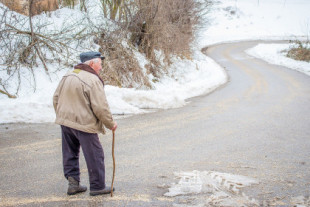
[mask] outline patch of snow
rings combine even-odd
[[[259,206],[258,202],[254,199],[251,199],[242,192],[241,191],[242,188],[260,183],[257,180],[247,177],[239,175],[236,175],[211,171],[203,171],[201,172],[196,170],[191,172],[182,172],[174,173],[177,179],[179,179],[178,183],[174,184],[169,188],[169,192],[165,193],[164,196],[172,197],[179,196],[187,196],[191,197],[190,202],[196,205],[211,206]],[[197,194],[203,195],[202,198],[197,196]],[[182,206],[182,204],[177,206]]]
[[[303,61],[299,61],[286,57],[286,51],[292,46],[289,44],[260,44],[252,48],[247,50],[246,52],[250,55],[264,60],[272,64],[274,64],[284,66],[298,71],[310,76],[310,63],[308,62]]]

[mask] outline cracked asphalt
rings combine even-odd
[[[0,125],[0,206],[169,206],[182,202],[180,197],[167,198],[162,195],[167,191],[166,185],[175,182],[173,172],[198,170],[203,171],[216,171],[243,175],[257,179],[261,183],[244,189],[245,193],[259,201],[263,206],[272,205],[276,201],[283,206],[292,206],[291,199],[297,196],[310,196],[310,77],[296,71],[279,66],[272,65],[245,54],[244,50],[253,47],[260,42],[253,41],[216,45],[208,48],[204,51],[226,69],[229,77],[229,82],[210,94],[190,99],[188,104],[184,107],[128,117],[118,120],[119,127],[116,133],[116,176],[114,185],[116,189],[113,199],[109,195],[93,197],[88,192],[73,196],[66,196],[67,183],[63,175],[62,168],[60,127],[52,123],[36,124],[17,123]],[[111,140],[112,133],[99,136],[105,152],[106,176],[107,184],[110,184],[112,173]],[[82,154],[80,161],[82,183],[88,185],[87,168]]]

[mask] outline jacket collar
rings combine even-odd
[[[74,65],[74,69],[78,69],[86,71],[95,75],[99,78],[103,85],[104,85],[104,83],[102,79],[100,77],[95,71],[95,70],[88,65],[86,64],[81,63],[79,64],[75,66]]]

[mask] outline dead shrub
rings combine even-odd
[[[201,20],[200,12],[203,6],[209,5],[208,1],[203,3],[193,0],[146,0],[142,1],[136,1],[139,9],[132,19],[130,23],[129,29],[132,33],[131,38],[131,42],[141,50],[151,62],[156,64],[157,60],[155,50],[163,51],[164,57],[164,61],[168,66],[171,62],[171,56],[176,55],[180,57],[190,58],[191,54],[191,43],[193,39],[193,34],[195,31],[195,27]]]
[[[12,10],[24,15],[28,16],[29,14],[29,5],[30,1],[32,3],[31,12],[32,16],[37,15],[43,12],[53,11],[57,9],[58,9],[58,0],[13,0],[0,0],[1,4],[2,3]]]
[[[128,22],[131,17],[131,13],[135,10],[135,1],[129,0],[100,0],[102,11],[103,9],[104,17],[107,18],[108,18],[114,21],[122,22],[123,21]]]
[[[289,55],[287,56],[296,60],[303,61],[305,61],[310,62],[310,49],[304,48],[293,48],[291,49],[290,49],[287,55]]]
[[[121,87],[136,88],[151,88],[151,85],[146,76],[142,71],[137,60],[134,55],[132,49],[123,44],[124,39],[120,37],[122,36],[119,31],[115,31],[112,33],[107,32],[101,34],[100,38],[96,38],[96,42],[102,47],[98,50],[106,56],[106,58],[103,62],[103,72],[100,74],[105,82],[110,85],[113,85]]]
[[[4,4],[6,6],[12,10],[17,12],[21,14],[28,15],[28,7],[27,9],[28,2],[25,0],[0,0],[0,2]]]
[[[103,7],[105,16],[109,13],[112,20],[118,19],[119,30],[115,31],[113,35],[104,35],[100,37],[101,40],[99,44],[107,56],[104,67],[105,68],[104,79],[110,84],[127,87],[150,88],[151,84],[146,76],[151,73],[155,78],[159,78],[165,71],[165,67],[171,65],[171,58],[175,55],[184,58],[191,58],[191,44],[196,27],[201,21],[202,10],[209,6],[209,0],[199,4],[197,0],[145,0],[141,1],[137,0],[133,1],[101,0],[108,5]],[[128,33],[130,33],[129,44],[136,48],[146,56],[150,63],[145,66],[146,72],[143,72],[137,61],[133,56],[131,48],[123,47],[125,46],[119,42],[127,39]],[[164,66],[160,60],[162,58],[157,56],[160,52],[163,56]]]
[[[46,22],[38,22],[32,23],[31,10],[29,10],[30,16],[16,15],[7,8],[1,5],[0,6],[0,11],[3,15],[0,19],[0,72],[5,71],[6,75],[3,75],[0,79],[0,93],[7,95],[9,97],[17,97],[22,81],[28,81],[33,86],[33,90],[36,91],[35,70],[41,64],[49,78],[51,72],[47,66],[47,63],[58,63],[62,65],[68,65],[72,60],[68,45],[62,37],[68,32],[72,30],[72,28],[68,28],[61,33],[55,32],[49,32],[45,33],[41,31],[46,27]],[[30,8],[32,8],[30,3]]]
[[[287,57],[300,61],[303,61],[310,62],[310,48],[309,46],[310,42],[307,42],[295,41],[296,46],[289,49],[289,51],[287,53]]]
[[[78,0],[60,0],[60,4],[65,7],[74,8],[74,7],[78,2]]]
[[[87,12],[86,1],[88,0],[58,0],[59,4],[64,7],[68,7],[69,8],[74,9],[74,8],[76,5],[80,4],[80,10],[83,11]]]

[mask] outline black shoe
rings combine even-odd
[[[68,178],[69,184],[67,194],[70,195],[74,195],[78,193],[84,192],[88,189],[86,188],[88,187],[80,185],[78,181],[76,181],[73,177],[69,176]]]
[[[111,192],[111,187],[106,186],[104,189],[95,191],[90,191],[90,196],[93,196],[105,194],[110,194]],[[115,189],[113,186],[113,191],[114,193]]]

